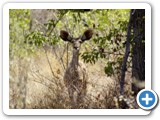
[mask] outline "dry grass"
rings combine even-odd
[[[61,62],[66,66],[66,53],[61,60],[54,55],[53,52],[47,52],[47,55],[43,50],[39,50],[34,56],[21,59],[22,58],[16,58],[10,61],[10,99],[9,103],[11,109],[17,108],[48,109],[58,109],[62,108],[67,109],[71,108],[67,90],[63,83],[63,79],[64,69]],[[117,108],[122,108],[121,103],[122,100],[127,101],[127,100],[123,98],[133,98],[128,100],[134,102],[134,97],[131,96],[131,84],[130,75],[128,74],[126,79],[125,86],[125,92],[126,96],[119,96],[119,83],[116,77],[107,77],[104,71],[104,65],[103,61],[98,61],[95,65],[87,64],[86,65],[88,69],[89,79],[87,83],[87,94],[83,103],[79,108],[106,108],[110,109]],[[128,108],[135,108],[135,106],[131,106]]]

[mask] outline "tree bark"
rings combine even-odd
[[[133,82],[132,87],[132,91],[134,91],[135,95],[143,88],[139,88],[137,84],[140,84],[141,82],[145,82],[145,10],[143,9],[138,9],[136,10],[135,11],[135,12],[133,16],[133,39],[132,52],[133,50],[132,55],[132,77],[135,78],[136,81],[138,81],[138,83]]]
[[[128,24],[127,35],[126,46],[124,58],[122,65],[121,73],[120,88],[120,94],[124,95],[124,87],[125,73],[127,69],[126,70],[127,60],[130,52],[130,48],[131,46],[132,62],[132,76],[133,80],[132,87],[132,91],[133,91],[135,95],[142,89],[143,89],[144,85],[142,87],[142,83],[144,83],[145,79],[145,10],[143,9],[132,9],[130,13],[130,19]],[[133,35],[133,39],[131,39],[131,35]],[[133,33],[130,32],[133,30]],[[140,86],[141,83],[141,88]]]

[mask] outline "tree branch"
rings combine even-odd
[[[127,61],[130,51],[130,41],[131,33],[132,19],[133,11],[135,10],[131,10],[130,13],[130,17],[128,25],[127,32],[126,44],[125,53],[122,65],[121,72],[120,88],[120,94],[123,95],[124,93],[124,87],[125,73],[127,69],[126,68]]]

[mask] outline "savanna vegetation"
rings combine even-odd
[[[71,107],[67,89],[63,80],[64,73],[72,57],[72,46],[70,42],[63,41],[60,37],[60,31],[63,30],[67,31],[72,37],[79,37],[85,30],[90,29],[94,30],[92,38],[81,45],[79,56],[79,60],[84,62],[87,67],[89,78],[87,82],[87,92],[83,102],[78,108],[84,108],[91,109],[95,108],[102,109],[133,109],[138,108],[135,100],[137,92],[144,87],[145,75],[145,10],[137,9],[132,10],[128,9],[108,9],[104,10],[88,9],[67,10],[41,9],[36,10],[26,9],[10,9],[9,14],[9,33],[10,37],[9,50],[9,61],[10,71],[9,84],[10,86],[9,97],[10,95],[9,104],[10,109],[60,109],[58,108],[66,109],[70,109]]]

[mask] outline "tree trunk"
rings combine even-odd
[[[135,95],[143,88],[144,88],[145,78],[145,10],[143,9],[132,9],[130,15],[130,19],[128,25],[127,33],[126,48],[124,58],[122,65],[121,73],[120,88],[120,94],[123,94],[124,92],[124,82],[127,63],[128,57],[130,52],[132,55],[132,76],[133,80],[132,87],[132,91],[134,91]],[[131,39],[131,36],[133,36],[133,39]],[[131,50],[130,48],[131,46]]]
[[[133,81],[134,79],[132,86],[132,91],[134,91],[135,95],[140,91],[138,90],[140,90],[145,86],[140,86],[140,84],[145,82],[145,10],[143,9],[136,9],[135,11],[134,9],[133,20],[133,34],[132,51],[132,78],[134,78]]]

